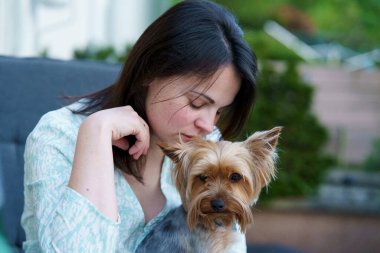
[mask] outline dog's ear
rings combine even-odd
[[[265,131],[256,132],[249,137],[247,139],[244,143],[245,147],[253,151],[258,148],[266,150],[266,151],[271,153],[275,151],[282,129],[282,127],[274,127],[273,129]]]
[[[243,146],[249,151],[252,157],[254,163],[259,171],[260,179],[262,186],[268,185],[271,179],[275,177],[275,168],[274,164],[277,157],[276,148],[282,129],[282,127],[274,127],[273,129],[265,131],[256,132],[243,142]]]
[[[186,196],[187,180],[189,169],[189,160],[187,156],[187,152],[189,149],[189,144],[179,142],[173,145],[170,145],[162,143],[157,143],[163,151],[165,155],[169,157],[173,162],[174,166],[173,175],[173,180],[184,204],[186,209]]]
[[[174,144],[176,145],[171,145],[164,143],[157,143],[157,145],[161,148],[165,155],[169,157],[174,163],[178,163],[182,154],[182,147],[180,143]]]
[[[182,142],[181,138],[180,141],[175,143],[176,144],[170,144],[161,142],[157,142],[157,145],[161,148],[165,155],[169,157],[173,162],[177,164],[184,161],[184,159],[187,155],[191,154],[193,150],[196,150],[198,146],[205,142],[206,141],[199,137],[193,137],[192,141],[186,142]]]

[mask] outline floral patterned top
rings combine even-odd
[[[162,211],[154,218],[146,224],[142,208],[136,196],[119,169],[115,168],[115,183],[119,214],[119,218],[116,223],[101,213],[94,204],[71,188],[67,187],[71,171],[79,127],[85,116],[72,113],[70,109],[78,108],[80,101],[69,106],[45,114],[40,120],[35,128],[27,138],[24,156],[25,164],[24,189],[25,201],[21,222],[26,234],[26,240],[23,245],[24,251],[30,252],[134,252],[139,244],[154,226],[158,222],[172,209],[180,205],[181,201],[171,178],[171,162],[166,156],[162,167],[161,178],[161,188],[166,199],[166,203]],[[241,240],[233,249],[237,252],[246,252],[245,236],[241,235]],[[214,132],[207,137],[216,141],[221,137],[216,127]]]

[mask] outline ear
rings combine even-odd
[[[180,159],[183,154],[182,149],[183,149],[181,144],[180,143],[174,144],[176,145],[171,145],[164,143],[157,143],[157,145],[161,148],[165,155],[169,157],[175,164],[179,163]]]
[[[249,137],[244,143],[245,147],[249,149],[249,150],[253,150],[259,147],[264,149],[270,152],[274,152],[276,147],[278,143],[278,140],[280,136],[282,129],[282,127],[274,127],[273,129],[265,131],[256,132]]]
[[[253,173],[255,174],[259,184],[263,187],[269,184],[270,180],[275,177],[275,161],[277,157],[276,151],[276,147],[283,127],[276,127],[268,131],[256,132],[247,139],[247,140],[243,142],[243,146],[250,152],[254,166],[255,167]]]
[[[174,168],[172,173],[173,180],[180,195],[183,203],[186,209],[186,196],[187,180],[189,169],[189,160],[187,156],[186,147],[189,146],[185,143],[180,142],[173,145],[162,143],[157,143],[159,147],[163,150],[164,154],[170,158],[173,162]]]
[[[170,144],[162,142],[157,142],[157,145],[161,148],[165,155],[169,157],[173,162],[173,163],[177,164],[184,161],[184,157],[190,154],[195,150],[203,144],[201,143],[203,143],[207,142],[200,137],[192,137],[194,138],[190,141],[185,143],[180,138],[180,141],[175,143],[176,144]]]

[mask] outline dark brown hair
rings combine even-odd
[[[95,93],[82,97],[87,99],[83,109],[74,112],[87,115],[103,109],[129,105],[147,122],[145,103],[149,83],[156,78],[162,78],[192,74],[204,78],[208,78],[222,66],[232,63],[241,78],[241,87],[230,109],[222,115],[218,122],[218,126],[224,138],[228,139],[237,136],[241,131],[254,103],[255,97],[255,81],[257,68],[255,55],[244,40],[242,31],[232,14],[222,7],[210,1],[190,0],[181,2],[168,10],[149,26],[134,45],[125,62],[118,80],[112,85]],[[114,161],[116,166],[127,173],[142,181],[140,169],[145,159],[134,160],[123,150],[113,147]],[[133,142],[133,136],[128,139]]]

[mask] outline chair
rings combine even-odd
[[[42,58],[23,58],[0,56],[0,185],[2,192],[1,221],[3,228],[3,232],[14,252],[22,252],[22,243],[25,239],[25,234],[20,224],[20,220],[23,209],[23,157],[25,141],[27,137],[44,113],[66,105],[62,97],[66,95],[83,95],[112,84],[116,79],[120,71],[120,65],[75,60],[67,61]]]

